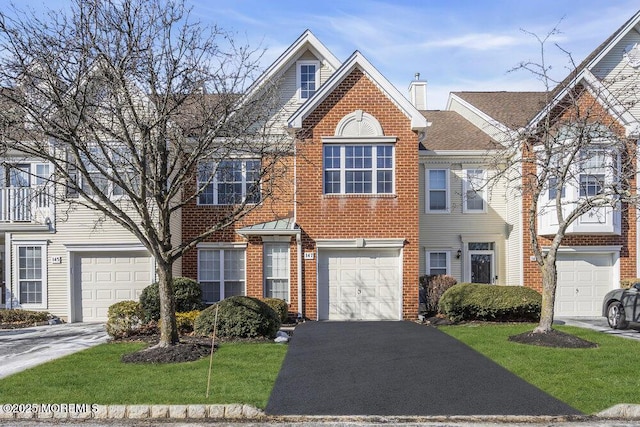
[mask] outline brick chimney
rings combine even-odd
[[[413,105],[419,110],[427,110],[427,82],[424,80],[420,80],[420,73],[415,73],[415,79],[410,83],[409,90],[410,100]]]

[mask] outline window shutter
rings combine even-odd
[[[78,172],[74,157],[69,153],[67,153],[67,173],[68,175],[66,189],[66,194],[67,198],[78,198],[79,194],[77,190],[78,176]]]

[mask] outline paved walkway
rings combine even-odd
[[[405,415],[428,416],[465,415],[562,415],[579,414],[576,410],[536,388],[455,339],[434,328],[409,322],[307,322],[297,327],[265,412],[274,415]]]
[[[629,328],[622,330],[616,330],[612,329],[608,326],[606,318],[602,317],[559,317],[554,319],[554,325],[564,325],[575,326],[595,330],[610,335],[618,336],[624,338],[640,340],[640,323],[632,323]]]
[[[4,377],[63,356],[106,342],[108,337],[103,324],[81,323],[73,323],[45,326],[33,327],[21,329],[0,330],[0,378]]]

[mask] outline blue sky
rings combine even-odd
[[[341,61],[357,50],[361,51],[372,64],[404,94],[416,71],[428,82],[428,109],[444,109],[449,91],[472,90],[543,90],[541,83],[531,74],[523,71],[509,72],[522,61],[540,62],[540,45],[522,30],[543,36],[557,26],[561,33],[553,39],[579,62],[633,15],[639,9],[637,0],[394,0],[375,1],[355,0],[336,1],[328,0],[311,1],[273,0],[186,0],[196,18],[207,24],[214,24],[236,33],[239,38],[253,46],[267,49],[263,59],[263,66],[267,66],[306,29],[310,29]],[[550,45],[546,53],[546,61],[553,65],[557,78],[567,74],[567,58],[556,48]],[[39,9],[44,5],[51,9],[65,7],[65,0],[15,0],[18,7],[27,6]],[[8,0],[0,0],[0,6],[9,4]]]

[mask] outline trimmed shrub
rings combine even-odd
[[[195,321],[194,330],[197,336],[210,336],[214,331],[216,307],[218,308],[217,336],[228,338],[257,338],[261,337],[274,338],[281,324],[279,316],[269,305],[259,299],[243,296],[232,296],[213,305],[202,311]]]
[[[632,287],[635,283],[640,283],[640,278],[629,278],[625,279],[622,279],[620,282],[620,287],[624,289],[628,289]]]
[[[19,309],[7,309],[5,310],[0,310],[0,324],[21,324],[28,325],[46,322],[52,317],[47,311],[35,311]]]
[[[127,337],[132,335],[144,325],[144,313],[140,304],[135,301],[120,301],[110,306],[108,310],[108,320],[106,326],[106,331],[112,338],[117,339]]]
[[[447,290],[442,296],[439,303],[439,311],[453,321],[472,320],[501,321],[535,321],[539,320],[541,308],[541,295],[533,289],[520,286],[502,286],[483,284],[462,283],[454,286]]]
[[[182,277],[176,277],[173,281],[175,300],[176,298],[176,312],[186,312],[203,309],[204,305],[202,301],[202,292],[199,284],[195,281],[191,279]],[[145,319],[148,321],[152,320],[157,321],[160,317],[160,308],[159,285],[157,282],[146,287],[142,292],[140,296],[140,303],[145,314]]]
[[[453,276],[447,275],[424,275],[420,277],[420,286],[421,290],[420,299],[420,314],[425,315],[435,315],[438,311],[438,304],[441,297],[449,288],[457,284],[457,280]]]
[[[274,298],[264,298],[261,300],[268,305],[279,315],[281,323],[285,323],[288,318],[288,305],[286,301],[282,299]]]
[[[180,333],[189,333],[193,332],[195,319],[198,317],[201,311],[197,310],[186,312],[176,312],[176,318],[177,326]]]

